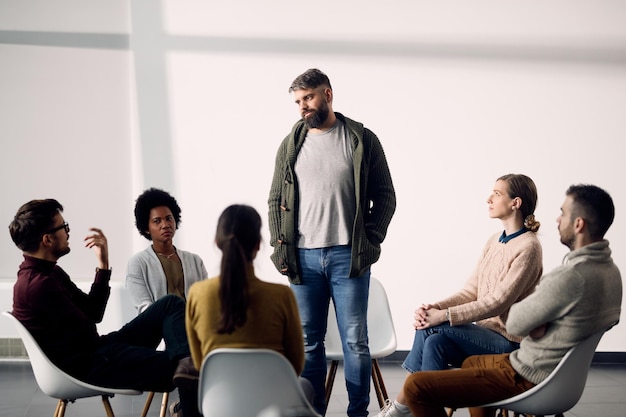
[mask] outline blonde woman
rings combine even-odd
[[[531,178],[522,174],[508,174],[497,179],[492,192],[487,200],[489,216],[502,222],[504,230],[493,235],[487,242],[475,270],[460,291],[440,301],[420,306],[415,312],[415,334],[413,346],[402,366],[410,373],[431,370],[443,370],[451,367],[460,367],[464,359],[473,355],[507,353],[519,348],[520,337],[508,333],[505,327],[510,307],[532,293],[542,274],[542,248],[536,234],[540,226],[534,215],[537,201],[537,189]],[[402,391],[394,401],[387,403],[377,417],[411,416]]]

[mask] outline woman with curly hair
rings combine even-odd
[[[137,199],[134,212],[137,228],[140,234],[153,243],[148,248],[135,254],[128,262],[126,281],[132,300],[139,313],[143,311],[158,299],[167,294],[175,294],[185,299],[191,285],[200,280],[207,278],[208,274],[202,260],[199,255],[176,248],[173,243],[174,236],[181,222],[181,210],[175,198],[165,191],[154,188],[146,189]]]

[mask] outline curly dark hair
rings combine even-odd
[[[147,239],[151,241],[151,236],[147,231],[149,227],[150,215],[150,211],[156,207],[165,206],[170,209],[174,217],[176,224],[176,229],[179,228],[181,221],[181,210],[175,198],[165,191],[155,188],[150,188],[146,190],[137,198],[134,211],[135,217],[135,224],[140,234]]]

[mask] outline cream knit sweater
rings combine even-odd
[[[505,326],[510,308],[513,304],[523,299],[533,292],[542,274],[543,268],[542,249],[536,233],[529,231],[505,243],[499,243],[500,233],[494,235],[490,238],[485,246],[481,257],[474,271],[465,284],[461,291],[435,304],[441,309],[450,308],[450,326],[459,325],[474,322],[478,325],[496,332],[512,341],[520,342],[522,338],[508,333]]]

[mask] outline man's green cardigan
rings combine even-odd
[[[379,259],[381,251],[380,245],[385,238],[388,226],[395,211],[396,203],[395,193],[388,165],[381,145],[375,134],[360,123],[352,120],[339,113],[335,113],[336,117],[344,123],[352,140],[355,189],[356,209],[351,241],[352,251],[350,277],[362,276],[371,265]],[[300,275],[297,255],[298,225],[298,185],[294,168],[297,157],[308,131],[303,120],[299,120],[294,126],[291,132],[281,143],[276,156],[275,170],[268,200],[269,210],[270,244],[275,248],[271,258],[279,272],[287,276],[292,284],[300,284]]]

